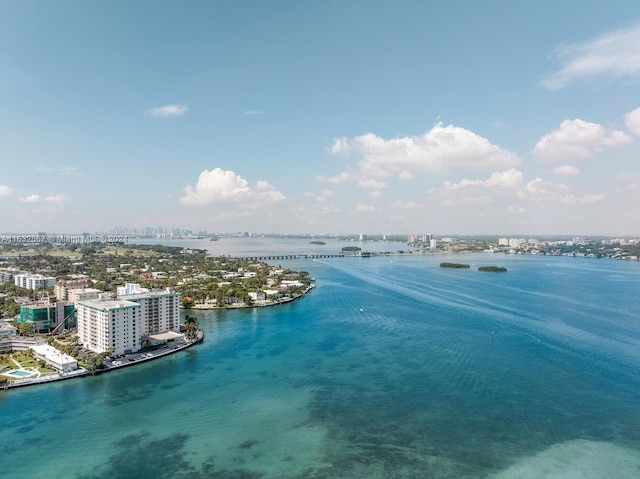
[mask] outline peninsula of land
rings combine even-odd
[[[178,312],[182,309],[215,309],[275,306],[295,300],[310,291],[314,285],[307,272],[288,269],[253,260],[208,256],[204,250],[176,247],[98,243],[83,246],[42,244],[33,246],[0,245],[0,317],[0,388],[35,384],[105,372],[135,364],[182,350],[202,340],[197,319],[188,315],[183,325]]]

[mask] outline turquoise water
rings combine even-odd
[[[23,378],[31,376],[31,373],[24,371],[15,370],[8,373],[6,373],[6,374],[17,377],[18,378]]]
[[[456,261],[474,263],[470,270],[440,269],[444,256],[354,258],[280,262],[283,266],[310,271],[318,286],[302,300],[274,308],[218,312],[196,312],[207,337],[202,345],[169,357],[102,376],[0,393],[0,412],[2,419],[0,469],[2,478],[390,478],[637,478],[640,474],[640,322],[637,299],[640,288],[640,262],[479,254],[456,257]],[[508,273],[479,273],[476,267],[487,263],[508,267]]]

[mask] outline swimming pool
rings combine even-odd
[[[32,373],[25,371],[18,370],[14,370],[4,374],[18,378],[24,378],[29,377],[34,373]]]

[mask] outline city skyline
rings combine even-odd
[[[5,232],[70,231],[105,231],[116,225],[177,225],[193,231],[301,234],[413,233],[499,235],[582,235],[633,236],[639,234],[637,205],[640,198],[640,9],[634,2],[575,2],[522,4],[498,1],[430,5],[406,0],[398,2],[191,2],[4,2],[0,25],[0,159],[0,230]]]

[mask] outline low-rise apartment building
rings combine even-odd
[[[20,287],[33,290],[44,289],[55,286],[56,282],[56,277],[47,277],[41,274],[22,273],[14,275],[14,284]]]
[[[63,301],[59,301],[55,299],[48,298],[44,300],[35,302],[27,303],[20,306],[20,315],[18,318],[18,323],[27,323],[32,324],[34,332],[50,332],[64,321],[66,327],[71,327],[75,326],[74,314],[75,308],[73,304],[67,304]]]

